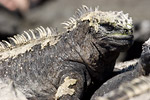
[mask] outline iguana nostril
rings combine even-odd
[[[128,29],[124,29],[125,33],[128,33],[130,31]]]

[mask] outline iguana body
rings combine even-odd
[[[10,42],[2,41],[0,44],[1,45],[0,56],[1,63],[0,64],[0,78],[8,78],[14,81],[17,87],[25,94],[27,98],[31,99],[35,98],[38,100],[49,100],[53,99],[70,100],[75,100],[82,99],[83,93],[90,84],[91,80],[95,83],[101,83],[111,76],[115,63],[116,59],[121,51],[127,50],[131,46],[133,37],[132,34],[133,27],[132,24],[132,19],[122,12],[105,12],[99,11],[96,7],[94,11],[93,9],[83,6],[77,13],[78,16],[75,18],[70,18],[70,21],[66,22],[67,32],[57,34],[57,32],[50,28],[45,29],[41,27],[34,30],[30,30],[20,35],[15,36],[9,38]]]
[[[147,91],[150,89],[150,79],[149,75],[150,71],[150,39],[144,43],[143,46],[143,50],[140,58],[138,59],[140,60],[135,60],[131,62],[125,62],[128,63],[125,69],[126,69],[126,72],[123,68],[123,73],[116,76],[104,83],[94,94],[91,99],[91,100],[95,100],[95,97],[100,96],[104,96],[102,95],[108,94],[108,100],[129,100],[129,98],[131,98],[137,95],[141,95],[145,93],[145,92],[148,93]],[[129,83],[129,92],[126,88],[128,89],[128,84],[127,85],[124,89],[120,89],[119,86],[124,83]],[[132,81],[130,81],[134,79],[137,80],[139,80],[137,84],[138,85],[137,87],[135,83],[132,87],[130,87],[130,84],[132,84]],[[139,79],[137,78],[141,76],[149,76],[146,79],[140,78]],[[113,90],[115,90],[113,95],[112,95],[109,93],[107,93]],[[133,90],[130,91],[130,88],[132,88],[136,90],[135,91]],[[131,97],[128,97],[128,94],[132,94]],[[142,88],[144,89],[148,89],[146,90],[142,90]],[[140,93],[136,94],[136,91]],[[142,87],[141,90],[138,88]],[[122,92],[127,92],[123,94],[122,93]],[[144,83],[145,84],[147,85],[145,87]],[[138,100],[138,97],[137,99],[134,100]],[[115,91],[117,90],[118,92]],[[100,100],[102,99],[97,99]],[[142,84],[143,82],[144,84]],[[135,79],[136,78],[138,79]],[[144,81],[145,80],[147,81]]]
[[[136,78],[133,80],[127,83],[125,83],[120,86],[116,89],[108,93],[102,97],[99,96],[95,97],[96,98],[91,100],[143,100],[141,99],[145,100],[149,100],[150,98],[150,76],[146,77],[142,76],[138,78]]]

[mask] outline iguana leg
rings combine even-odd
[[[81,100],[83,95],[83,93],[86,89],[87,85],[90,83],[90,79],[87,71],[85,65],[75,62],[65,62],[64,66],[65,65],[68,66],[69,64],[69,70],[67,70],[65,73],[65,70],[62,72],[66,74],[61,75],[60,82],[59,80],[59,85],[56,92],[55,96],[55,100]]]

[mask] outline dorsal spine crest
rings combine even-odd
[[[22,34],[18,34],[12,37],[8,37],[9,42],[4,40],[3,39],[0,43],[0,51],[2,51],[9,48],[12,48],[18,45],[25,44],[30,41],[37,39],[40,39],[44,37],[51,37],[56,36],[58,35],[56,30],[52,28],[48,28],[48,26],[46,29],[41,26],[39,27],[34,30],[29,29],[28,33],[27,31],[23,31],[25,32]],[[39,33],[39,37],[38,35]]]

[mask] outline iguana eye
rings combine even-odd
[[[107,24],[101,24],[102,28],[103,26],[107,31],[111,31],[115,28],[111,25],[110,26],[108,22]]]

